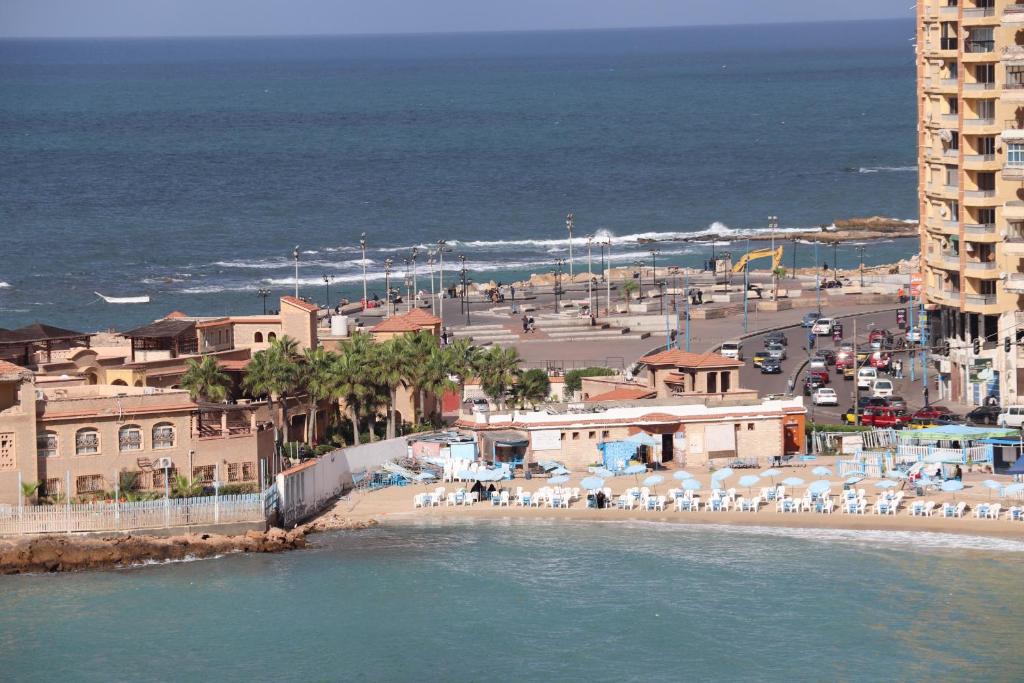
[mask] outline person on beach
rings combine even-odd
[[[529,332],[529,318],[524,314],[521,321],[522,325],[523,332],[524,334]]]
[[[535,333],[536,331],[534,318],[531,316],[528,321],[528,331],[531,333]]]

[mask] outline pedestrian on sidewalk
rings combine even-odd
[[[528,331],[531,333],[535,333],[536,331],[534,318],[531,316],[528,320]]]

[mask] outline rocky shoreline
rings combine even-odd
[[[55,535],[0,539],[0,574],[50,573],[127,567],[153,563],[207,558],[234,553],[274,553],[306,548],[309,534],[332,530],[355,530],[376,526],[376,520],[354,521],[332,514],[287,531],[279,528],[233,535],[191,533],[172,536],[156,536],[140,534],[123,534],[79,536]]]
[[[917,238],[919,234],[918,223],[879,216],[836,220],[830,225],[822,225],[817,229],[798,232],[787,231],[774,234],[766,231],[758,231],[750,235],[750,242],[770,241],[773,237],[777,241],[805,240],[832,243],[830,242],[861,241],[877,239],[908,238]],[[642,239],[639,243],[678,242],[699,242],[711,239],[708,234],[697,234],[692,236],[678,237],[667,239]],[[726,235],[720,239],[730,240]]]

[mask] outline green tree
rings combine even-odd
[[[478,368],[482,388],[485,394],[503,409],[512,386],[519,374],[522,360],[516,349],[493,346],[481,355]]]
[[[437,339],[431,332],[423,330],[413,333],[409,333],[399,337],[399,353],[405,357],[402,363],[403,382],[406,386],[412,389],[415,394],[413,424],[421,422],[426,389],[426,385],[430,383],[430,378],[427,365],[431,358],[432,353],[439,348]]]
[[[179,474],[173,477],[170,488],[170,496],[174,498],[186,498],[198,496],[203,492],[203,485],[197,482],[190,482],[186,476]]]
[[[371,370],[370,359],[372,340],[367,334],[356,333],[343,345],[332,367],[335,398],[344,401],[353,429],[353,445],[360,445],[360,415],[364,404],[373,390],[373,381],[370,375]]]
[[[399,386],[403,385],[403,380],[409,374],[406,368],[407,358],[402,352],[402,346],[400,340],[396,338],[392,338],[383,343],[373,345],[370,364],[372,368],[372,374],[382,392],[386,394],[385,409],[387,417],[386,438],[390,439],[396,436],[397,423],[395,407],[397,402],[397,391]]]
[[[307,416],[306,441],[312,445],[316,443],[318,437],[316,425],[317,421],[317,413],[319,402],[330,399],[333,407],[329,410],[329,415],[334,413],[333,406],[335,395],[335,386],[336,376],[333,370],[338,355],[321,347],[312,349],[307,349],[303,356],[303,362],[299,367],[300,384],[307,394],[309,401]]]
[[[632,297],[632,295],[640,290],[639,283],[633,279],[625,279],[622,284],[620,289],[622,297],[628,302]]]
[[[535,410],[537,404],[546,400],[550,394],[550,381],[547,374],[544,370],[534,368],[523,372],[515,386],[515,395],[522,407],[529,403]]]
[[[254,398],[268,397],[275,427],[275,438],[280,444],[284,427],[287,423],[286,404],[287,396],[297,388],[299,381],[299,369],[295,359],[294,351],[296,347],[293,341],[286,336],[272,342],[268,348],[255,354],[249,363],[242,383],[247,392]]]
[[[451,371],[451,359],[449,354],[439,347],[434,347],[426,362],[422,376],[421,390],[424,398],[429,394],[438,398],[439,402],[445,393],[455,391],[459,386],[457,382],[452,379],[453,375]]]
[[[573,394],[582,390],[582,378],[594,376],[611,376],[617,373],[609,368],[597,367],[589,367],[570,371],[566,373],[564,389],[567,394]]]
[[[33,498],[40,487],[39,482],[21,482],[21,496],[31,504]]]
[[[230,388],[232,383],[230,378],[224,371],[215,357],[211,356],[204,356],[200,361],[190,358],[186,360],[186,370],[180,382],[180,387],[190,392],[190,398],[194,401],[202,400],[210,402],[224,402],[228,397]]]

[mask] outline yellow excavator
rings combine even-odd
[[[772,257],[772,271],[778,268],[782,262],[784,249],[780,244],[776,249],[759,249],[750,251],[741,257],[734,265],[732,269],[732,273],[742,273],[750,261],[763,258]]]

